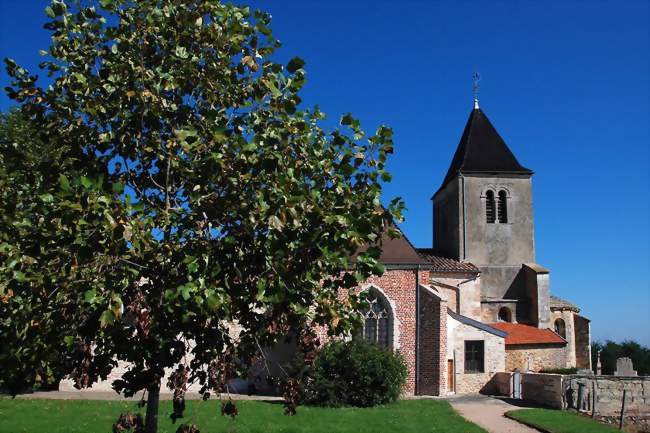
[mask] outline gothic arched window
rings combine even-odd
[[[507,206],[507,194],[505,190],[500,190],[498,194],[498,223],[508,223]]]
[[[566,328],[564,320],[560,318],[559,318],[555,320],[554,324],[555,332],[562,337],[566,339]]]
[[[510,322],[512,321],[512,317],[510,309],[506,307],[501,307],[498,313],[498,318],[500,322]]]
[[[367,341],[378,344],[383,347],[390,348],[392,337],[391,333],[392,321],[392,314],[390,306],[384,296],[378,291],[374,289],[370,289],[367,298],[369,304],[369,308],[364,314],[363,337]]]
[[[496,219],[495,198],[494,193],[491,189],[486,192],[486,221],[490,224],[495,223]]]

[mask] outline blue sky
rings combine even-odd
[[[395,180],[386,189],[386,197],[403,196],[408,208],[404,230],[416,246],[431,246],[431,196],[443,179],[472,106],[472,71],[481,72],[480,105],[522,164],[536,171],[533,179],[537,261],[551,270],[551,292],[578,304],[592,321],[593,338],[635,339],[650,346],[650,317],[649,146],[649,3],[645,1],[577,1],[569,2],[501,1],[412,2],[404,1],[257,1],[248,3],[272,13],[275,36],[284,43],[277,59],[285,61],[297,54],[305,59],[309,82],[302,97],[307,105],[319,104],[333,126],[341,113],[351,111],[369,131],[384,123],[394,128],[396,151],[389,166]],[[49,35],[43,28],[45,0],[0,0],[0,57],[10,56],[35,72],[39,49],[49,46]],[[0,97],[0,110],[11,105],[3,93]],[[1,71],[0,86],[7,85],[7,75]]]

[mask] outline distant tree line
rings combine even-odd
[[[623,357],[627,357],[631,358],[634,368],[639,374],[645,376],[650,374],[650,348],[645,347],[634,341],[626,340],[621,343],[617,343],[607,339],[605,342],[599,341],[592,342],[592,365],[595,372],[597,368],[597,360],[599,350],[602,368],[602,374],[613,375],[616,370],[616,359]]]

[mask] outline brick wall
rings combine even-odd
[[[405,269],[389,269],[380,277],[371,277],[357,289],[357,293],[373,288],[382,294],[387,300],[393,311],[392,347],[404,357],[408,372],[404,393],[412,396],[416,391],[416,300],[416,271]],[[441,343],[433,339],[427,340],[429,354],[434,352]],[[428,271],[419,271],[419,283],[427,284],[429,278]],[[425,388],[430,389],[434,384],[433,373],[427,373]],[[316,330],[323,342],[328,340],[326,329],[321,329]],[[436,324],[430,323],[426,325],[430,328]],[[446,329],[443,322],[438,322],[442,325],[442,329]],[[345,296],[345,292],[341,292],[341,296]],[[424,358],[421,353],[421,362]],[[444,309],[446,318],[446,306]]]
[[[420,294],[420,373],[417,391],[419,395],[445,395],[447,387],[447,364],[446,359],[447,337],[446,327],[447,315],[447,302],[422,287]]]
[[[564,345],[517,345],[513,346],[506,346],[506,371],[513,371],[518,368],[521,371],[529,371],[538,372],[543,369],[554,368],[564,368],[566,365],[566,351]]]

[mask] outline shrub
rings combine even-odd
[[[578,370],[578,369],[574,367],[569,367],[571,368],[552,368],[544,369],[540,370],[540,373],[559,374],[566,375],[577,374]]]
[[[302,370],[301,403],[325,406],[349,406],[369,407],[395,401],[400,395],[407,376],[407,369],[404,359],[400,354],[356,338],[351,341],[333,341],[323,347],[313,365]]]

